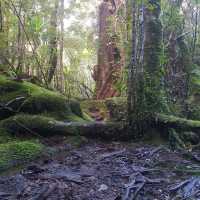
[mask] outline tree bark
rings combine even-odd
[[[59,4],[58,0],[55,0],[55,4],[51,17],[50,25],[51,29],[50,32],[51,32],[50,36],[49,47],[50,51],[50,55],[49,64],[50,66],[48,74],[48,83],[49,85],[52,81],[56,71],[58,58],[58,47],[57,49],[58,43],[57,33],[58,21],[58,12]]]
[[[98,61],[98,65],[95,66],[94,70],[93,77],[96,82],[96,99],[103,99],[115,96],[119,95],[114,85],[120,77],[120,74],[122,65],[121,54],[120,50],[117,46],[117,35],[115,32],[113,23],[114,23],[112,17],[115,16],[117,8],[120,6],[121,2],[122,1],[118,1],[115,0],[111,1],[103,1],[100,6],[99,11],[99,38]]]
[[[0,32],[3,32],[3,13],[2,6],[2,2],[0,0]]]
[[[132,8],[132,47],[131,60],[128,69],[128,107],[128,117],[129,125],[132,127],[135,117],[136,113],[136,109],[137,93],[136,85],[137,79],[136,81],[137,72],[136,67],[137,69],[136,62],[136,42],[137,38],[136,29],[136,6],[135,1],[133,1]]]
[[[60,0],[60,47],[59,64],[59,88],[58,88],[60,92],[64,93],[65,92],[64,89],[64,76],[63,61],[64,45],[64,0]]]
[[[18,61],[16,70],[18,75],[22,74],[23,72],[24,59],[25,47],[25,40],[23,28],[24,23],[25,24],[25,16],[22,9],[22,3],[21,1],[20,6],[18,13],[20,17],[20,19],[21,20],[18,19],[18,28],[17,45],[17,55],[18,55],[17,57]],[[22,21],[23,23],[23,25],[21,24],[20,20]]]
[[[161,9],[160,6],[160,0],[149,0],[147,4],[144,9],[144,64],[143,62],[144,70],[144,99],[143,97],[144,105],[143,103],[144,107],[143,106],[144,111],[149,112],[154,112],[160,109],[161,97],[161,75],[160,57],[161,53],[162,31],[162,26],[161,22],[159,18]]]

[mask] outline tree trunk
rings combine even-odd
[[[2,6],[2,2],[0,0],[0,32],[3,32],[3,13]]]
[[[162,31],[162,27],[161,22],[159,18],[161,9],[160,6],[160,0],[149,0],[147,4],[144,9],[144,64],[143,62],[144,70],[144,105],[143,109],[147,112],[153,112],[157,111],[162,108],[161,107],[161,74],[160,57],[161,53]]]
[[[129,124],[132,128],[133,127],[132,124],[134,122],[136,111],[136,103],[137,99],[136,83],[137,82],[136,77],[137,73],[136,66],[136,29],[136,6],[135,1],[133,1],[132,8],[132,46],[131,61],[129,65],[128,72],[128,118]]]
[[[50,39],[49,43],[50,55],[49,64],[50,66],[48,74],[48,84],[50,84],[51,83],[55,73],[57,67],[58,53],[57,45],[58,45],[57,31],[58,23],[58,11],[59,5],[58,0],[55,0],[55,5],[54,9],[52,13],[50,24],[51,29],[50,32]]]
[[[120,6],[121,2],[122,1],[118,1],[114,0],[116,1],[105,1],[101,3],[99,10],[99,40],[98,61],[98,65],[95,66],[94,71],[93,77],[96,82],[96,99],[103,99],[115,96],[119,95],[114,85],[120,77],[120,73],[122,65],[121,53],[119,48],[117,46],[117,41],[118,39],[114,29],[114,22],[112,18],[116,13],[116,9]]]
[[[59,73],[58,71],[59,75],[59,89],[63,94],[64,92],[64,78],[63,61],[64,45],[64,0],[60,0],[60,49],[59,66]]]
[[[128,92],[128,114],[129,124],[134,133],[136,137],[142,136],[146,128],[148,128],[151,122],[149,120],[149,116],[156,111],[161,109],[162,102],[161,97],[162,93],[161,92],[160,61],[161,46],[162,36],[162,27],[161,23],[159,19],[160,11],[160,0],[150,0],[143,5],[139,5],[144,11],[140,14],[144,20],[141,22],[139,31],[136,31],[138,21],[141,17],[136,17],[136,12],[140,9],[136,9],[136,1],[133,5],[133,16],[132,39],[132,52],[131,63],[129,67]]]
[[[18,61],[16,70],[18,75],[22,74],[23,72],[24,59],[25,47],[25,38],[24,34],[23,27],[25,23],[25,15],[24,15],[22,10],[22,6],[21,4],[18,12],[18,13],[20,17],[20,20],[18,20],[18,31],[17,42],[17,46],[18,50],[17,48]],[[21,23],[22,22],[23,22],[23,24]],[[21,20],[21,22],[20,21]]]

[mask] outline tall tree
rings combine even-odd
[[[60,0],[60,36],[59,40],[60,46],[59,52],[60,50],[59,61],[59,82],[60,82],[59,86],[59,90],[62,92],[64,92],[64,71],[63,67],[64,69],[63,61],[64,45],[64,0]]]
[[[132,50],[131,63],[129,69],[130,75],[128,85],[128,111],[129,123],[134,130],[136,130],[135,134],[138,136],[142,133],[148,123],[148,116],[155,112],[162,109],[162,95],[160,59],[161,50],[162,32],[162,26],[159,18],[161,9],[160,6],[160,0],[150,0],[145,3],[137,5],[138,7],[144,6],[144,39],[140,42],[140,38],[141,32],[137,33],[136,28],[136,24],[139,24],[136,17],[136,4],[134,1],[132,10],[133,14],[132,41]],[[140,53],[143,55],[142,63],[140,64],[137,52],[142,50],[144,52]]]
[[[49,63],[50,67],[49,65],[48,77],[48,81],[49,85],[51,83],[53,78],[56,71],[58,58],[58,37],[57,33],[58,23],[58,17],[59,1],[57,0],[55,0],[54,7],[54,8],[52,12],[50,23],[50,28],[49,45],[50,54]]]
[[[117,47],[117,42],[119,39],[115,30],[114,23],[115,25],[116,18],[115,18],[117,10],[121,4],[121,1],[108,0],[104,0],[100,5],[99,12],[99,40],[98,59],[98,63],[95,67],[93,76],[96,83],[96,99],[103,99],[119,95],[116,89],[115,90],[115,85],[116,81],[120,78],[120,73],[122,66],[122,57],[121,52],[118,46]]]
[[[129,124],[132,128],[136,128],[134,125],[136,117],[137,112],[136,111],[137,103],[136,105],[137,97],[137,74],[136,55],[136,41],[137,37],[136,28],[136,3],[137,2],[133,1],[132,6],[132,48],[131,57],[131,61],[128,67],[128,116]]]

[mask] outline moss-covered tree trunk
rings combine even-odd
[[[150,119],[151,114],[155,112],[159,112],[162,108],[162,98],[161,75],[160,57],[161,51],[162,31],[162,27],[161,22],[159,18],[160,14],[160,0],[148,0],[144,5],[140,5],[143,9],[143,20],[141,24],[143,32],[141,32],[138,34],[134,31],[132,32],[133,44],[132,58],[136,57],[135,70],[130,70],[131,83],[128,84],[129,90],[130,92],[128,100],[129,108],[128,110],[130,121],[132,120],[131,126],[136,130],[137,136],[144,132],[145,128],[149,126],[148,123],[148,115]],[[142,50],[143,52],[141,53],[143,58],[142,62],[134,54],[138,55],[138,52]],[[136,8],[135,10],[133,5],[133,16],[135,16]],[[143,39],[137,43],[138,39],[133,38],[138,37]],[[135,19],[133,19],[133,29],[136,28],[134,24]],[[131,62],[132,67],[134,62]],[[134,43],[136,39],[136,45]]]
[[[136,5],[135,1],[133,1],[132,6],[132,47],[131,56],[131,60],[130,64],[128,68],[128,107],[128,119],[129,125],[133,128],[137,128],[135,127],[134,127],[136,116],[137,98],[137,89],[136,84],[137,86],[137,80],[136,75],[137,72],[136,67],[137,69],[136,60],[136,42],[137,38],[136,25]]]
[[[58,18],[58,12],[59,4],[58,0],[55,0],[54,6],[55,4],[55,6],[52,12],[50,24],[50,30],[51,32],[49,42],[50,55],[49,62],[50,68],[49,66],[48,77],[48,83],[49,85],[52,81],[56,71],[58,58],[58,40],[57,36]]]
[[[161,98],[161,74],[160,57],[161,53],[162,31],[162,27],[160,19],[159,19],[161,7],[160,9],[160,0],[149,0],[144,10],[144,65],[144,98],[143,100],[145,104],[146,110],[148,112],[152,112],[156,111],[160,108]]]

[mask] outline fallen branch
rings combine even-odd
[[[101,161],[108,158],[118,156],[125,152],[125,150],[120,150],[122,151],[117,151],[110,153],[103,154],[101,157]]]
[[[144,176],[139,172],[136,172],[138,173],[132,175],[130,179],[131,179],[129,184],[125,185],[126,189],[125,194],[122,198],[122,200],[135,200],[137,196],[138,196],[140,192],[146,184],[150,184],[159,183],[164,180],[158,179],[153,180],[148,178]]]

